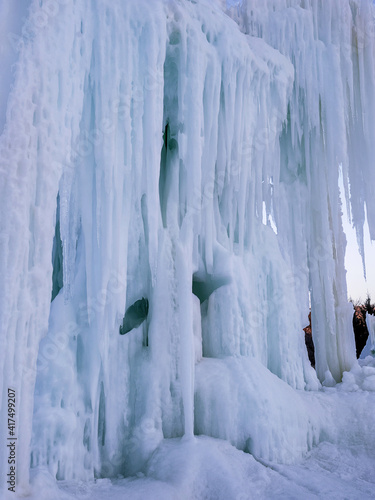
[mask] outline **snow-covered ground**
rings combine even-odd
[[[374,444],[375,422],[372,417],[375,410],[375,360],[369,357],[361,363],[362,369],[358,367],[345,377],[346,381],[335,387],[316,392],[299,392],[298,396],[302,399],[313,420],[320,423],[324,421],[324,429],[320,430],[320,442],[305,454],[304,458],[288,465],[259,459],[232,446],[226,441],[204,436],[164,440],[153,454],[143,472],[129,478],[101,479],[85,482],[60,481],[58,487],[46,469],[38,468],[33,471],[31,500],[68,500],[79,499],[86,500],[119,499],[144,500],[210,499],[214,500],[309,499],[327,498],[341,500],[373,499],[375,486],[375,449]],[[360,390],[361,384],[367,391]]]
[[[236,449],[225,442],[206,437],[198,437],[192,442],[164,442],[151,462],[152,469],[145,475],[141,473],[136,477],[121,479],[100,479],[89,482],[61,482],[58,489],[56,484],[46,472],[37,470],[33,490],[30,500],[71,500],[75,499],[90,500],[180,500],[208,499],[217,500],[247,500],[278,499],[291,500],[328,498],[338,500],[369,500],[374,498],[375,481],[373,472],[375,467],[375,456],[360,444],[351,448],[337,446],[326,442],[321,444],[308,454],[305,460],[296,465],[261,464],[250,455]],[[357,401],[352,397],[352,404]]]

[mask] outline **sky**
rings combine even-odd
[[[364,232],[365,259],[366,267],[367,281],[365,281],[363,274],[362,260],[358,250],[355,231],[348,221],[344,210],[343,225],[347,240],[347,245],[345,261],[345,265],[347,272],[348,297],[363,302],[366,298],[368,292],[372,298],[372,302],[375,302],[375,242],[371,243],[368,229],[366,225]]]
[[[370,236],[367,224],[367,216],[365,221],[364,234],[365,264],[366,268],[366,281],[364,277],[362,259],[359,252],[355,230],[348,219],[347,214],[347,209],[343,184],[342,173],[340,170],[339,185],[341,195],[343,216],[343,226],[347,241],[347,245],[345,259],[345,265],[347,272],[347,278],[348,298],[352,298],[355,301],[364,302],[368,293],[375,304],[375,242],[371,242]]]

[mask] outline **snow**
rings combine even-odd
[[[112,0],[32,0],[19,6],[0,2],[1,19],[16,37],[0,36],[0,56],[6,76],[1,82],[0,121],[6,125],[0,139],[0,275],[4,278],[0,296],[1,423],[7,420],[7,387],[17,390],[17,494],[37,498],[236,498],[370,498],[373,487],[374,446],[375,364],[371,352],[357,363],[351,325],[352,307],[348,304],[344,264],[346,240],[343,232],[339,180],[342,171],[343,191],[362,251],[365,212],[371,238],[375,239],[374,156],[375,77],[374,6],[369,0],[331,0],[327,1],[279,0],[231,2],[200,0]],[[149,301],[147,318],[124,336],[118,334],[126,310],[143,297]],[[311,300],[316,372],[308,361],[302,329],[306,324]],[[0,488],[6,489],[7,450],[3,445],[0,452]],[[7,439],[7,428],[1,425],[0,443]],[[6,40],[17,40],[16,50]]]
[[[229,498],[237,500],[268,499],[315,499],[328,497],[334,499],[372,499],[374,486],[373,471],[375,460],[373,449],[367,449],[359,443],[354,443],[351,447],[337,445],[324,441],[307,454],[304,460],[294,465],[286,465],[273,462],[261,463],[252,456],[236,449],[224,441],[199,435],[194,441],[177,439],[165,440],[151,458],[146,473],[128,478],[102,479],[86,482],[59,482],[59,489],[44,469],[35,469],[33,481],[34,493],[30,496],[30,500],[53,498],[57,500],[69,500],[77,498],[95,500],[105,498],[116,500],[123,498],[140,499],[180,499],[207,498],[225,500]],[[356,399],[352,398],[346,403],[355,405]]]

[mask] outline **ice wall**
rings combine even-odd
[[[320,436],[296,395],[294,408],[281,402],[296,389],[318,389],[319,382],[308,360],[302,337],[311,298],[318,378],[329,385],[355,362],[354,341],[350,332],[350,310],[347,304],[344,263],[345,237],[342,230],[337,171],[342,164],[348,197],[350,183],[353,218],[360,236],[364,205],[374,238],[372,140],[374,65],[374,40],[364,27],[374,11],[369,1],[249,2],[227,15],[220,2],[170,2],[122,1],[33,2],[18,56],[14,86],[8,100],[7,124],[1,139],[1,272],[5,282],[0,295],[1,332],[2,410],[0,417],[4,421],[7,386],[15,387],[18,397],[18,483],[27,488],[29,467],[46,466],[56,479],[81,479],[139,472],[163,438],[202,433],[222,438],[264,459],[287,461],[303,454]],[[126,308],[144,296],[150,301],[147,321],[124,337],[118,334]],[[262,418],[267,412],[276,419],[283,415],[285,426],[263,426]],[[193,293],[193,281],[203,283],[209,298],[201,302]],[[286,423],[295,422],[294,446],[285,452],[290,433]],[[233,409],[224,420],[217,419],[224,406]],[[6,469],[4,450],[0,467]]]
[[[288,121],[280,138],[281,148],[281,186],[277,213],[288,214],[278,221],[278,236],[296,262],[301,262],[301,251],[306,254],[311,294],[313,335],[317,356],[317,374],[322,381],[326,374],[338,380],[342,371],[352,364],[347,304],[344,265],[345,236],[342,229],[340,209],[341,203],[337,182],[339,168],[342,168],[345,179],[345,195],[348,201],[350,196],[351,217],[357,232],[360,249],[363,254],[363,227],[366,209],[370,219],[369,224],[372,239],[375,235],[373,204],[375,182],[373,129],[374,103],[374,8],[371,2],[343,1],[267,1],[268,9],[259,9],[258,1],[244,0],[241,11],[233,10],[233,14],[245,33],[261,37],[294,63],[294,77],[293,92],[288,105]],[[293,234],[298,236],[298,244],[293,239]]]

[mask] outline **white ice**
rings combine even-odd
[[[119,498],[122,494],[135,498],[310,498],[370,497],[374,484],[370,472],[374,464],[375,365],[371,355],[357,363],[351,323],[352,307],[348,304],[344,262],[346,241],[342,221],[339,174],[341,168],[346,199],[363,253],[363,227],[366,212],[371,239],[375,239],[375,49],[374,6],[370,0],[245,0],[228,9],[222,0],[33,0],[19,5],[0,1],[1,25],[12,31],[0,37],[0,59],[6,72],[0,88],[0,123],[6,123],[0,139],[0,321],[1,422],[7,422],[7,387],[17,392],[17,492],[39,498]],[[126,309],[144,296],[149,302],[148,318],[137,328],[121,337],[119,331]],[[302,329],[306,326],[310,302],[317,371],[309,364]],[[6,489],[7,449],[0,447],[0,487]],[[0,444],[6,441],[7,428],[1,423]],[[360,480],[353,466],[362,467]]]

